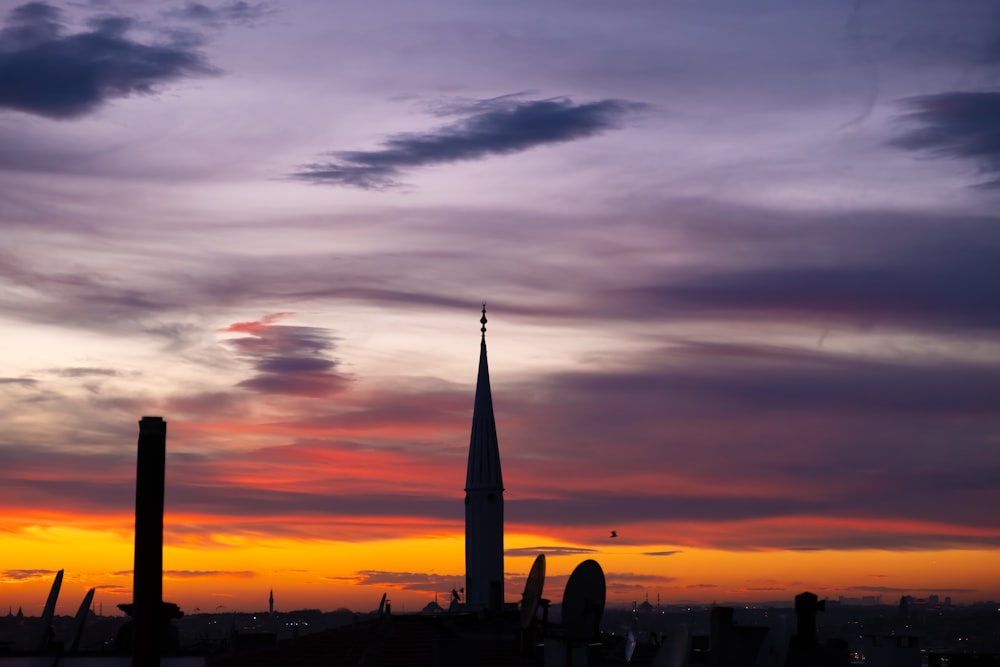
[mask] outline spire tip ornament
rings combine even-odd
[[[485,337],[486,325],[487,321],[486,314],[486,303],[483,301],[482,316],[480,320],[481,324],[481,330],[483,337]]]

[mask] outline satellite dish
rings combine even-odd
[[[538,554],[529,572],[522,597],[520,617],[520,626],[522,630],[527,629],[534,619],[542,594],[545,576],[546,564],[545,554]]]
[[[580,641],[591,641],[597,636],[606,601],[606,580],[601,566],[594,560],[588,559],[579,564],[570,575],[564,593],[561,610],[563,628],[568,638]]]
[[[638,617],[633,616],[631,620],[629,629],[626,635],[625,658],[625,662],[630,662],[638,644],[638,639],[640,634],[639,621]]]
[[[379,604],[378,611],[378,616],[383,616],[385,609],[387,597],[387,593],[383,593],[383,595]]]

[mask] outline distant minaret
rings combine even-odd
[[[269,596],[269,615],[272,616],[274,615],[274,603],[273,588],[271,588]]]
[[[465,491],[466,519],[465,551],[466,563],[466,603],[472,607],[488,607],[499,610],[503,602],[503,487],[497,435],[491,396],[485,337],[487,319],[484,302],[481,321],[482,336],[472,424]]]

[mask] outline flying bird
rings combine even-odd
[[[612,530],[610,536],[612,538],[616,538],[617,536],[617,532],[616,530]]]

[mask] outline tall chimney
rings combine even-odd
[[[158,667],[161,649],[162,601],[162,553],[164,498],[166,423],[161,417],[144,416],[139,423],[136,487],[133,592],[133,667]]]

